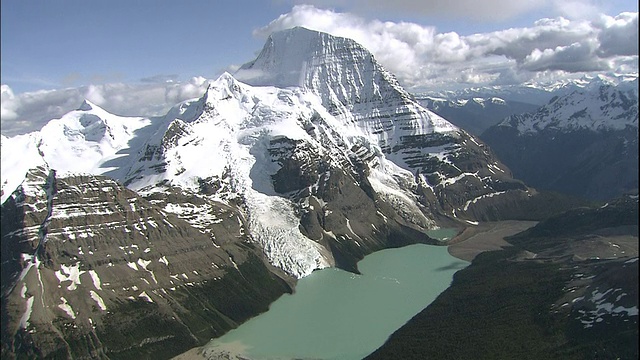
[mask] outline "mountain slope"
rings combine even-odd
[[[482,137],[512,170],[516,176],[532,186],[600,200],[608,199],[638,187],[638,123],[637,90],[627,84],[616,86],[600,84],[553,99],[534,113],[511,116],[483,133]]]
[[[527,359],[636,359],[638,355],[638,195],[614,200],[606,206],[598,208],[580,208],[550,218],[524,232],[507,239],[513,246],[479,255],[470,266],[457,273],[451,287],[441,294],[434,302],[392,335],[384,345],[366,359],[386,359],[393,358],[414,359],[435,358],[450,359],[471,358],[504,359],[518,358]]]
[[[243,225],[214,232],[220,245],[213,244],[209,235],[199,231],[186,222],[166,212],[109,178],[89,175],[58,177],[55,171],[40,167],[29,171],[25,180],[2,206],[2,358],[16,353],[36,357],[58,357],[125,358],[151,354],[164,357],[179,353],[224,333],[258,312],[266,311],[269,303],[291,288],[263,264],[261,252],[237,237],[243,233]],[[221,210],[218,216],[237,217],[237,213]],[[229,289],[234,289],[233,295],[228,294]]]
[[[385,157],[396,165],[417,175],[412,185],[423,199],[423,204],[431,208],[431,213],[464,218],[471,204],[475,205],[491,195],[499,197],[504,193],[506,198],[523,195],[516,192],[526,193],[526,188],[512,179],[508,170],[493,156],[492,152],[476,139],[437,115],[421,106],[400,86],[393,76],[381,67],[370,53],[352,40],[336,37],[302,28],[293,29],[272,34],[257,59],[242,66],[236,75],[250,84],[261,85],[298,86],[319,96],[324,107],[340,122],[352,128],[367,146],[378,147]],[[470,217],[482,217],[482,210]],[[285,46],[291,42],[300,46]]]

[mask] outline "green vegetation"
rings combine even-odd
[[[590,275],[601,283],[619,288],[621,284],[637,296],[637,274],[625,275],[631,268],[624,265],[625,259],[605,261],[573,261],[566,254],[577,242],[593,233],[619,232],[637,237],[638,203],[635,199],[622,198],[603,207],[575,209],[541,222],[536,226],[507,240],[515,246],[504,250],[482,253],[466,268],[456,273],[452,286],[440,295],[434,302],[392,335],[384,345],[366,359],[610,359],[638,359],[638,317],[624,318],[609,316],[599,325],[586,329],[576,316],[577,310],[571,306],[559,311],[551,308],[566,292],[565,287],[573,277]],[[516,260],[524,250],[538,253],[546,250],[551,255],[535,260]]]
[[[559,264],[524,263],[509,261],[509,257],[515,255],[515,249],[481,254],[471,266],[456,273],[452,287],[443,293],[428,307],[412,319],[402,328],[392,335],[386,344],[371,355],[368,359],[387,359],[392,358],[417,359],[556,359],[562,346],[567,343],[563,330],[564,319],[549,312],[549,306],[561,295],[564,283],[570,279],[570,273],[561,270]]]

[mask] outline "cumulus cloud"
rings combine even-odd
[[[638,72],[638,12],[622,13],[616,16],[596,14],[593,7],[585,8],[583,15],[541,19],[530,26],[464,36],[454,32],[440,32],[434,27],[405,22],[371,20],[346,12],[323,9],[310,5],[299,5],[253,33],[264,40],[272,32],[299,26],[354,39],[371,51],[382,65],[395,74],[404,86],[413,91],[471,86],[517,84],[529,81],[546,81],[591,71],[613,71],[625,73]],[[9,86],[2,85],[1,118],[2,134],[9,136],[39,129],[48,121],[79,107],[85,98],[116,114],[136,116],[152,116],[164,114],[170,107],[184,100],[201,96],[207,88],[207,79],[199,77],[186,81],[178,81],[175,75],[159,75],[142,79],[137,85],[117,83],[15,94]],[[451,1],[438,0],[421,2],[399,0],[392,2],[373,0],[366,5],[376,8],[391,6],[418,14],[422,11],[441,12],[457,10],[482,13],[486,9],[499,9],[515,14],[535,6],[533,1],[515,1],[511,0]],[[311,1],[322,6],[340,4],[335,0]],[[564,4],[561,10],[570,13],[577,2]],[[256,74],[235,73],[238,79]],[[239,67],[231,64],[228,69],[232,72]],[[561,0],[545,0],[557,4]],[[360,0],[350,2],[357,5]]]
[[[623,13],[615,17],[602,16],[600,25],[601,30],[598,35],[598,40],[600,43],[599,51],[601,56],[628,55],[638,55],[638,13]]]
[[[194,77],[188,81],[180,82],[166,82],[144,83],[134,85],[118,83],[114,84],[94,85],[56,90],[46,90],[15,94],[8,85],[2,84],[1,110],[2,108],[1,125],[2,135],[11,136],[38,130],[51,119],[60,117],[66,113],[79,107],[85,99],[89,100],[114,114],[132,116],[151,116],[164,115],[174,105],[182,101],[202,96],[206,90],[208,83],[207,79],[200,77]]]
[[[0,118],[10,120],[15,120],[17,117],[16,109],[18,105],[17,101],[15,100],[15,96],[11,88],[7,85],[3,84],[1,87],[0,93],[1,95]]]
[[[369,49],[384,66],[396,75],[403,84],[411,89],[438,87],[457,81],[466,83],[487,84],[535,78],[536,72],[545,71],[577,72],[596,71],[637,71],[638,41],[638,13],[623,13],[615,17],[601,15],[590,20],[564,18],[542,19],[527,27],[463,36],[453,32],[439,33],[436,28],[412,23],[368,20],[353,14],[318,8],[311,5],[298,5],[266,26],[255,31],[254,35],[265,38],[272,32],[299,26],[353,39]],[[492,6],[475,5],[474,9],[485,8],[495,9],[498,4]],[[445,7],[454,2],[432,1],[428,4],[442,3]],[[397,6],[412,6],[401,0]]]
[[[585,72],[606,70],[610,70],[612,64],[595,56],[594,56],[596,45],[592,40],[588,42],[577,42],[567,46],[559,46],[554,49],[546,49],[542,51],[535,49],[524,60],[522,67],[530,71],[553,70],[563,70],[571,72]]]

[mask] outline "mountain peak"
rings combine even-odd
[[[97,106],[88,100],[86,98],[77,110],[84,111],[88,111],[92,110]]]
[[[279,87],[287,87],[294,86],[305,87],[304,79],[308,64],[318,64],[321,56],[332,52],[338,48],[344,48],[348,45],[360,47],[353,40],[335,37],[326,33],[315,31],[302,27],[296,27],[272,33],[268,38],[262,50],[256,59],[242,66],[235,75],[240,79],[251,85],[271,85]],[[334,42],[340,42],[339,46]]]
[[[251,85],[270,85],[280,87],[301,87],[320,96],[324,105],[330,109],[341,108],[351,109],[355,104],[370,103],[410,98],[409,94],[400,86],[394,76],[385,70],[368,50],[354,40],[300,27],[296,27],[271,34],[257,58],[241,67],[235,75],[237,79]]]
[[[101,117],[108,117],[112,115],[114,115],[100,106],[91,101],[85,98],[83,102],[77,110],[78,111],[90,112]]]

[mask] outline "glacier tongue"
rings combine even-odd
[[[253,88],[237,81],[230,74],[223,74],[218,80],[212,83],[206,93],[200,100],[191,102],[183,112],[197,115],[187,121],[164,119],[171,124],[181,124],[182,133],[168,141],[169,128],[162,138],[156,138],[146,144],[146,148],[157,149],[162,167],[157,167],[159,162],[144,156],[138,162],[144,168],[136,168],[125,181],[132,188],[146,192],[161,191],[165,185],[177,186],[185,190],[198,193],[202,179],[226,179],[229,183],[229,190],[221,190],[210,196],[217,201],[226,202],[241,199],[253,239],[259,243],[271,263],[297,277],[306,276],[316,269],[333,265],[331,254],[320,245],[306,237],[299,230],[299,218],[295,216],[291,201],[277,194],[273,188],[271,176],[280,168],[268,155],[272,140],[280,138],[310,142],[321,150],[321,146],[304,129],[300,119],[309,119],[316,111],[309,101],[309,95],[298,90],[289,90],[270,87]],[[189,106],[202,108],[200,110],[188,109]]]

